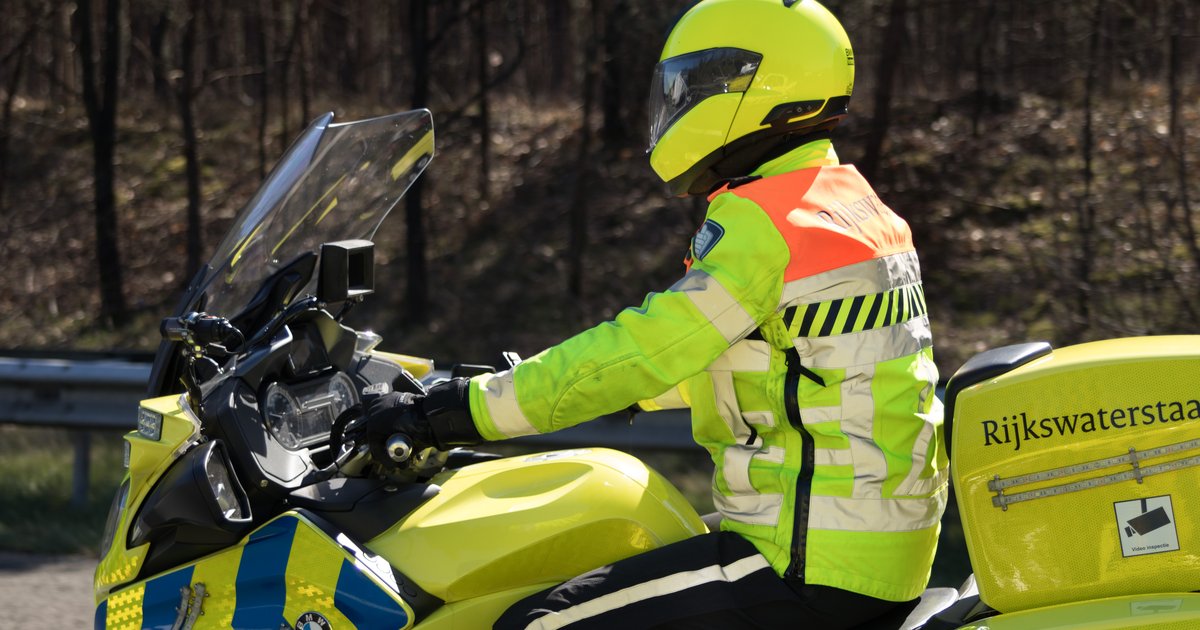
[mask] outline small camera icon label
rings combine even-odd
[[[1175,519],[1170,495],[1164,495],[1155,497],[1142,498],[1114,503],[1116,522],[1123,556],[1128,557],[1175,551],[1180,549]]]

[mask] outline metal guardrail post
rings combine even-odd
[[[72,484],[71,506],[75,508],[85,508],[88,502],[89,486],[91,432],[86,430],[78,430],[73,433],[74,451],[74,462]]]

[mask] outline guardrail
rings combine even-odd
[[[20,357],[0,357],[0,423],[73,429],[74,455],[72,490],[72,504],[86,504],[89,472],[91,431],[127,431],[136,429],[137,405],[144,398],[150,371],[150,363],[115,355],[75,354],[68,358],[39,355]],[[605,446],[622,449],[698,449],[691,438],[687,412],[665,411],[639,415],[632,425],[626,416],[610,416],[556,433],[522,438],[514,442],[547,447]]]

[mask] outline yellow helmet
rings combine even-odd
[[[724,180],[745,175],[765,161],[793,147],[811,134],[833,128],[846,114],[854,76],[854,58],[849,38],[836,18],[816,0],[703,0],[686,12],[670,32],[654,74],[650,97],[650,160],[653,170],[668,184],[673,194],[707,194]]]

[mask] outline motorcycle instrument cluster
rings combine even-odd
[[[262,410],[270,431],[282,446],[292,451],[326,439],[334,421],[339,415],[354,405],[357,400],[352,382],[345,374],[338,372],[329,377],[321,378],[299,384],[272,383],[266,390],[262,405]]]

